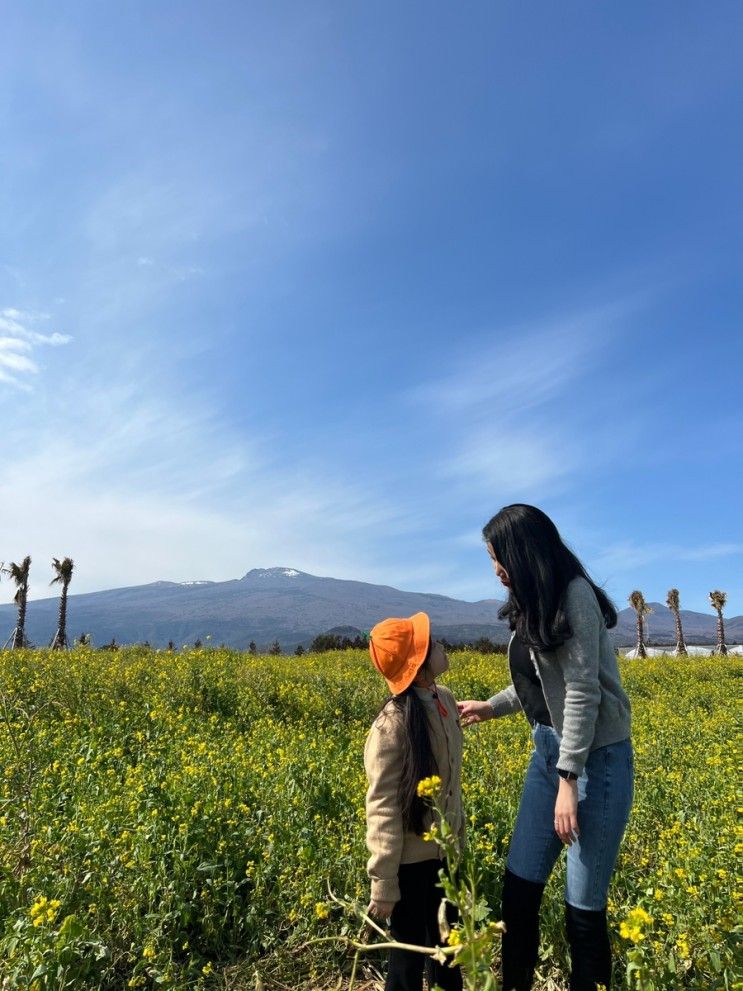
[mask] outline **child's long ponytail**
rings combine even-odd
[[[425,705],[418,696],[414,688],[410,687],[390,700],[402,715],[405,732],[405,744],[403,754],[401,779],[399,789],[399,799],[402,812],[403,828],[419,835],[423,833],[426,827],[427,804],[417,794],[417,786],[420,780],[437,773],[438,769],[432,751]]]

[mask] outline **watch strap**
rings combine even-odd
[[[573,772],[557,768],[557,773],[564,779],[570,781],[574,781],[578,779],[578,775]]]

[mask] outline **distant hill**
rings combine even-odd
[[[291,568],[252,569],[241,579],[219,582],[157,582],[145,585],[69,596],[69,636],[91,633],[95,644],[102,645],[114,638],[119,644],[147,641],[154,646],[164,646],[172,639],[177,646],[199,640],[244,649],[253,639],[261,649],[278,640],[286,652],[301,644],[307,648],[316,635],[340,628],[368,629],[386,616],[406,616],[422,610],[430,615],[434,634],[453,641],[486,636],[503,641],[508,631],[497,619],[498,600],[467,603],[441,595],[405,592],[391,587],[310,575]],[[30,601],[27,618],[27,634],[34,644],[48,644],[56,628],[58,602],[57,598]],[[0,610],[0,646],[14,627],[16,610],[13,605],[1,605]]]
[[[431,618],[433,634],[453,642],[472,641],[485,636],[498,643],[508,640],[508,627],[496,618],[500,602],[494,598],[471,603],[436,594],[407,592],[387,586],[310,575],[289,567],[251,570],[240,579],[221,582],[194,581],[181,583],[161,581],[145,585],[69,596],[69,634],[74,637],[90,632],[97,646],[115,639],[119,644],[149,641],[153,646],[192,643],[197,639],[244,649],[252,639],[263,649],[277,639],[286,652],[301,644],[307,648],[316,635],[341,628],[368,630],[382,618],[426,611]],[[38,645],[48,644],[56,628],[58,598],[30,601],[27,619],[27,636]],[[688,643],[715,643],[715,616],[685,611],[681,614]],[[673,617],[665,606],[653,602],[654,613],[648,617],[648,637],[651,642],[673,642],[674,632]],[[619,646],[634,644],[635,634],[634,612],[623,609],[613,638]],[[16,611],[12,604],[0,605],[0,646],[14,627]],[[725,619],[728,642],[743,641],[743,617]]]

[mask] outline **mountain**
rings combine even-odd
[[[407,616],[423,610],[431,617],[433,634],[453,642],[472,641],[483,635],[498,643],[508,640],[508,627],[497,619],[498,599],[467,602],[436,594],[406,592],[387,586],[315,576],[287,567],[251,570],[240,579],[222,582],[198,581],[178,583],[162,581],[144,585],[69,596],[68,627],[71,638],[90,632],[96,645],[105,644],[114,638],[119,644],[148,641],[154,646],[165,646],[170,639],[178,646],[199,640],[244,649],[252,639],[263,649],[277,638],[286,652],[301,644],[308,646],[316,635],[338,628],[368,629],[387,616]],[[58,598],[30,601],[27,618],[27,634],[34,644],[48,644],[56,630]],[[687,642],[713,644],[716,636],[716,616],[682,610],[682,621]],[[648,618],[648,642],[674,642],[673,616],[662,603],[650,603],[654,611]],[[635,644],[635,614],[630,608],[620,611],[618,627],[611,634],[620,646]],[[0,647],[14,627],[16,611],[12,604],[0,606]],[[743,641],[743,617],[732,617],[725,620],[727,642]]]
[[[82,632],[91,633],[95,644],[102,645],[114,638],[118,643],[149,642],[154,646],[165,646],[170,639],[178,646],[200,640],[244,649],[252,639],[263,649],[277,638],[286,652],[301,644],[308,646],[316,635],[341,626],[367,630],[386,616],[406,616],[422,610],[430,614],[434,635],[454,641],[487,636],[502,641],[507,638],[507,626],[497,620],[498,601],[464,602],[441,595],[400,591],[392,587],[310,575],[292,568],[252,569],[240,579],[221,582],[196,581],[179,583],[160,581],[145,585],[69,596],[68,627],[70,637],[78,637]],[[56,628],[58,603],[57,598],[30,601],[27,616],[27,635],[34,644],[48,644]],[[16,610],[11,604],[0,606],[0,647],[14,627]]]

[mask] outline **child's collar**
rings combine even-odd
[[[424,703],[433,704],[437,707],[438,711],[442,717],[448,717],[448,711],[440,699],[438,688],[434,680],[429,686],[413,685],[415,691],[418,696]]]

